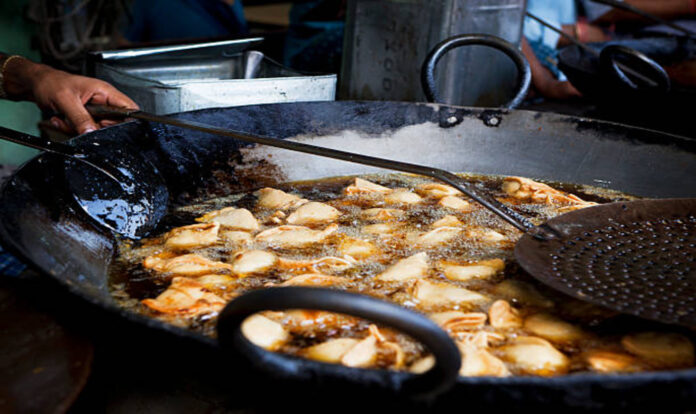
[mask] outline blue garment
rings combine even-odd
[[[134,0],[131,10],[132,20],[125,22],[124,37],[132,42],[147,42],[182,39],[242,36],[248,33],[247,23],[244,17],[242,2],[237,0],[231,5],[219,0]]]
[[[295,69],[311,72],[336,73],[340,71],[345,23],[344,18],[344,2],[336,0],[312,0],[293,3],[290,13],[290,26],[286,38],[284,53],[284,64]]]
[[[16,277],[20,275],[26,268],[26,266],[11,254],[7,252],[0,245],[0,276],[5,276]]]
[[[523,32],[535,54],[541,63],[546,67],[559,79],[564,80],[564,76],[555,65],[558,53],[556,48],[560,35],[528,17],[525,18]],[[527,5],[527,10],[531,13],[544,20],[555,27],[559,28],[563,25],[576,23],[577,19],[577,8],[574,0],[528,0]]]

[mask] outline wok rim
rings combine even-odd
[[[686,380],[696,381],[696,367],[692,368],[631,373],[610,373],[604,374],[587,372],[566,374],[554,377],[526,376],[492,377],[488,376],[474,377],[458,376],[455,385],[441,396],[445,398],[456,391],[457,387],[466,385],[533,386],[564,392],[562,388],[575,385],[609,385],[613,387],[625,385],[646,385],[655,382]],[[27,266],[43,276],[48,277],[77,298],[105,311],[110,315],[119,317],[138,326],[153,329],[157,332],[193,340],[222,351],[216,338],[209,337],[123,308],[112,302],[105,302],[83,291],[76,285],[44,269],[29,259],[17,242],[8,233],[4,220],[0,216],[0,243],[4,249],[16,256]],[[673,140],[672,144],[680,145],[696,148],[696,140],[680,135],[622,123],[554,113],[528,110],[470,107],[435,103],[386,101],[335,101],[331,102],[316,102],[320,104],[399,104],[409,106],[426,106],[438,111],[444,108],[449,109],[463,110],[470,114],[483,115],[487,113],[504,114],[515,112],[526,113],[535,119],[534,115],[548,117],[561,122],[590,123],[609,126],[627,131],[640,131],[653,136],[668,137]],[[338,364],[330,364],[306,359],[302,359],[309,368],[322,369],[329,374],[341,371],[381,373],[385,378],[390,377],[401,382],[416,375],[408,372],[346,367]],[[7,177],[0,188],[0,204],[6,198],[8,189],[24,169],[33,168],[45,154],[40,153],[21,165]],[[255,107],[273,107],[293,105],[295,103],[276,103],[231,107],[241,109]],[[217,109],[231,109],[224,107],[182,112],[170,116],[190,114]],[[103,232],[112,243],[117,243],[118,237],[112,232]],[[116,129],[122,125],[138,122],[133,120],[97,130]],[[73,137],[69,142],[73,144],[93,133]],[[112,248],[112,260],[116,251]],[[616,392],[623,390],[617,387]],[[691,399],[696,400],[696,395]]]

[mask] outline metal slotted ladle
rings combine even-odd
[[[590,207],[561,215],[543,224],[536,226],[520,214],[488,195],[479,193],[472,185],[453,173],[435,168],[309,145],[304,143],[253,135],[194,122],[154,115],[139,111],[104,107],[89,107],[93,116],[130,117],[234,138],[245,142],[259,144],[392,170],[430,177],[452,186],[482,205],[518,229],[525,233],[515,248],[515,257],[522,267],[538,280],[576,298],[619,311],[662,322],[696,326],[696,199],[645,200],[615,203]]]
[[[135,153],[122,148],[114,150],[88,146],[80,148],[0,127],[0,139],[41,150],[47,153],[62,157],[65,161],[64,171],[66,184],[78,206],[99,224],[129,238],[139,238],[151,231],[153,227],[166,213],[168,197],[168,192],[161,177],[155,167]]]

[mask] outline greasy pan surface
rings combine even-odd
[[[421,104],[339,102],[280,104],[206,110],[176,115],[187,119],[284,139],[300,135],[315,136],[311,143],[465,172],[514,175],[607,187],[644,197],[696,197],[696,146],[695,142],[642,129],[558,115],[521,111],[504,112]],[[108,290],[107,270],[115,252],[115,237],[96,226],[69,202],[61,175],[59,161],[39,155],[12,176],[0,193],[0,237],[6,246],[86,300],[137,323],[212,343],[208,338],[117,308]],[[217,187],[216,193],[248,189],[277,182],[372,172],[368,167],[262,148],[244,149],[234,140],[162,126],[128,122],[75,139],[74,145],[92,145],[95,141],[102,152],[121,145],[145,155],[163,174],[175,202],[184,201],[196,188]],[[488,404],[509,405],[520,403],[558,404],[587,409],[595,408],[660,407],[696,404],[696,370],[626,375],[578,375],[556,378],[460,378],[456,387],[442,398],[442,403],[481,407]],[[397,391],[406,374],[359,371],[308,364],[311,380],[335,383],[344,378]],[[393,132],[407,126],[412,132],[401,134],[399,139],[379,137],[375,134]],[[329,138],[346,130],[357,132]]]

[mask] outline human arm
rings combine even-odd
[[[542,65],[536,56],[532,48],[524,37],[522,40],[522,50],[530,65],[532,73],[532,83],[535,89],[544,97],[552,99],[568,99],[581,97],[581,93],[567,81],[560,81],[554,77],[552,73]]]
[[[633,6],[643,11],[668,20],[696,15],[696,0],[625,0],[626,4]],[[598,18],[594,21],[599,24],[608,24],[620,22],[643,21],[644,18],[634,13],[622,10],[612,9]]]
[[[92,78],[71,74],[19,57],[6,60],[8,56],[0,54],[2,73],[3,87],[8,99],[33,101],[41,108],[65,115],[66,121],[55,116],[50,120],[55,126],[67,132],[73,130],[81,134],[93,131],[99,128],[113,123],[113,121],[105,120],[98,122],[91,117],[85,108],[85,104],[90,103],[120,107],[135,108],[139,107],[131,99],[106,82]]]

